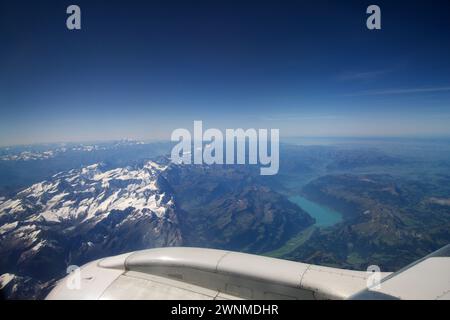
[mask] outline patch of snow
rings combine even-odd
[[[13,274],[9,273],[5,273],[0,276],[0,290],[1,290],[7,286],[9,282],[11,282],[16,276]]]
[[[7,213],[12,214],[20,212],[25,210],[25,209],[22,205],[22,203],[20,199],[14,199],[16,200],[10,199],[0,204],[0,216]]]
[[[0,234],[5,234],[15,229],[18,225],[18,221],[16,221],[14,222],[5,224],[1,226],[0,227]]]

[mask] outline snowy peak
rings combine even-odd
[[[168,167],[150,161],[138,167],[128,167],[108,169],[102,164],[96,164],[56,174],[49,180],[34,184],[17,194],[14,198],[0,200],[0,257],[0,270],[14,270],[14,274],[30,276],[39,280],[47,280],[64,275],[68,264],[78,264],[107,255],[113,255],[124,252],[153,247],[178,245],[182,244],[182,240],[173,195],[161,174]],[[13,278],[9,275],[3,275],[0,283],[12,282],[23,283],[27,278]],[[52,266],[48,270],[41,266]]]
[[[144,166],[137,168],[128,167],[105,170],[103,164],[96,164],[56,174],[50,180],[37,183],[22,191],[14,198],[7,200],[0,204],[0,218],[10,215],[26,215],[28,220],[43,220],[51,222],[59,222],[71,220],[79,222],[89,220],[99,221],[107,217],[112,210],[131,210],[136,214],[153,214],[160,218],[165,214],[167,208],[173,205],[172,197],[158,187],[159,175],[167,168],[149,160]]]

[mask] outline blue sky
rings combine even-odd
[[[115,139],[126,137],[140,139],[169,139],[172,130],[179,127],[191,128],[194,120],[203,120],[205,127],[232,128],[279,128],[282,136],[450,136],[450,3],[446,1],[229,1],[96,1],[11,1],[0,5],[0,145],[43,142]],[[82,31],[70,31],[65,28],[66,6],[78,3],[82,12]],[[376,3],[382,9],[382,31],[368,31],[365,25],[367,5]]]

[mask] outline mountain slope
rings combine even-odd
[[[179,214],[183,237],[186,245],[260,253],[277,248],[300,231],[313,224],[314,220],[304,211],[284,197],[258,182],[259,176],[248,167],[242,166],[200,166],[193,165],[184,167],[172,166],[163,174],[175,192],[178,206],[183,212]]]
[[[54,281],[64,276],[69,265],[80,265],[92,260],[125,252],[155,247],[176,246],[194,246],[224,248],[255,253],[263,252],[275,248],[298,232],[312,224],[313,219],[281,195],[258,183],[252,171],[238,166],[228,166],[218,167],[173,165],[163,158],[160,162],[149,161],[130,167],[109,168],[102,164],[97,164],[56,174],[48,180],[34,184],[8,199],[0,200],[0,274],[11,280],[4,284],[4,291],[8,297],[43,297]]]
[[[178,225],[173,196],[160,187],[160,175],[166,168],[150,161],[141,168],[119,168],[111,170],[103,170],[101,164],[93,165],[77,170],[72,170],[54,175],[50,180],[35,184],[19,193],[15,197],[0,204],[0,253],[1,257],[0,270],[12,270],[20,275],[25,275],[44,282],[65,274],[67,266],[71,264],[81,264],[89,260],[103,256],[134,250],[160,246],[180,245],[182,240]]]
[[[311,182],[303,188],[303,192],[307,197],[344,213],[344,221],[329,228],[316,230],[309,240],[288,254],[285,258],[319,264],[357,269],[364,269],[371,265],[377,265],[386,271],[394,271],[436,250],[450,242],[450,204],[449,197],[450,191],[448,177],[442,176],[437,179],[409,180],[382,174],[355,175],[351,174],[326,175]]]

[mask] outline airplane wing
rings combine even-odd
[[[450,244],[439,250],[382,279],[378,288],[367,288],[351,297],[353,299],[395,299],[418,300],[450,300]]]
[[[170,247],[138,251],[98,260],[85,265],[58,282],[55,288],[48,294],[47,299],[185,299],[193,300],[224,299],[349,299],[412,298],[416,297],[420,299],[449,298],[450,280],[450,259],[448,255],[450,246],[440,253],[448,254],[444,257],[428,256],[406,270],[402,270],[397,273],[380,273],[381,289],[373,296],[374,288],[367,289],[373,274],[365,271],[356,271],[325,267],[236,252],[210,249]],[[428,290],[422,290],[422,286],[427,286]],[[416,296],[412,295],[410,291],[416,291]],[[419,273],[423,279],[417,279]],[[446,288],[446,293],[441,292]]]

